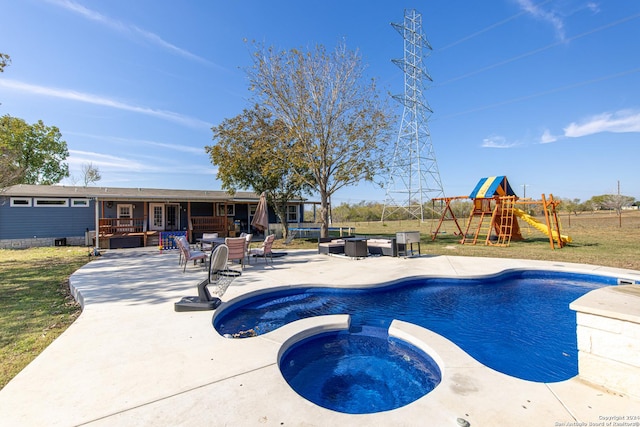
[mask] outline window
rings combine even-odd
[[[235,216],[235,205],[231,204],[227,204],[227,205],[220,203],[218,205],[218,216],[230,216]],[[225,214],[225,205],[226,207],[226,215]]]
[[[131,204],[118,204],[117,207],[118,212],[117,215],[118,218],[128,219],[132,218],[133,205]]]
[[[132,232],[135,230],[132,228],[127,227],[123,228],[123,226],[133,226],[133,204],[117,204],[117,215],[118,219],[117,223],[119,231],[124,232]]]
[[[69,207],[69,199],[41,198],[34,198],[34,206],[39,207]]]
[[[71,207],[89,207],[90,205],[90,200],[88,199],[71,199]]]
[[[26,198],[12,197],[10,200],[10,206],[13,207],[31,207],[32,205],[32,199],[30,198]]]
[[[287,222],[290,223],[298,222],[298,206],[296,205],[287,205]]]

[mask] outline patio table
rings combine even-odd
[[[368,256],[368,251],[367,240],[369,239],[363,238],[345,238],[344,241],[345,242],[344,251],[345,255],[352,258],[362,258]]]
[[[198,238],[197,240],[200,244],[205,243],[207,243],[211,245],[211,250],[215,249],[215,247],[226,242],[224,237],[217,237],[215,238]]]

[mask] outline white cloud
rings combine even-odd
[[[85,164],[91,163],[94,167],[98,167],[100,169],[107,169],[111,171],[117,170],[128,171],[134,171],[138,172],[145,171],[153,171],[157,169],[146,162],[140,162],[131,158],[125,158],[107,154],[77,150],[69,150],[69,155],[67,161],[71,167],[79,167]]]
[[[112,143],[117,142],[127,146],[136,145],[145,145],[155,147],[163,148],[174,151],[179,151],[196,155],[204,155],[205,153],[204,147],[196,147],[178,144],[166,143],[148,140],[144,139],[126,138],[104,135],[99,135],[77,132],[72,132],[66,131],[64,135],[73,135],[86,138],[96,139]]]
[[[596,14],[600,12],[600,8],[598,4],[594,2],[589,2],[588,4],[587,2],[586,8],[590,10],[592,13]]]
[[[532,0],[516,0],[519,6],[526,12],[532,15],[533,17],[549,23],[553,26],[557,36],[561,40],[565,40],[564,22],[556,12],[544,10],[541,6],[548,2],[544,2],[541,4],[534,4]]]
[[[508,142],[505,137],[501,136],[491,136],[484,139],[481,146],[484,148],[511,148],[515,146],[520,145],[516,142]]]
[[[590,117],[579,123],[574,122],[570,124],[563,130],[566,137],[580,137],[605,132],[621,133],[640,132],[640,111],[622,110],[614,113],[604,113]]]
[[[101,172],[105,172],[114,173],[118,172],[135,173],[166,173],[167,169],[167,164],[171,163],[172,173],[181,174],[190,174],[213,175],[218,172],[213,165],[206,165],[202,166],[187,164],[173,164],[171,159],[163,159],[162,162],[151,162],[142,155],[137,160],[131,156],[123,157],[91,151],[76,150],[70,149],[69,156],[66,161],[72,169],[80,169],[83,165],[91,163],[94,167],[98,167]]]
[[[102,178],[99,185],[111,186],[116,185],[129,185],[133,181],[137,182],[136,187],[142,181],[151,181],[153,186],[153,176],[166,175],[167,166],[171,159],[163,159],[159,161],[150,162],[145,156],[140,156],[136,159],[131,155],[124,157],[96,152],[70,149],[68,158],[66,160],[70,168],[71,176],[64,181],[70,185],[78,185],[81,180],[83,166],[90,164],[101,172]],[[212,165],[172,164],[171,165],[172,176],[176,177],[182,175],[188,176],[201,175],[206,179],[217,176],[217,169]]]
[[[69,0],[46,0],[50,3],[57,6],[78,14],[87,19],[97,22],[118,32],[139,37],[153,44],[171,52],[192,60],[216,67],[221,68],[222,67],[184,49],[178,47],[166,41],[156,34],[142,29],[134,25],[128,24],[112,19],[73,1]]]
[[[558,137],[554,135],[552,135],[548,129],[545,129],[540,139],[540,143],[543,144],[552,143],[557,141]]]
[[[79,92],[67,89],[61,89],[36,85],[31,84],[9,79],[0,79],[0,86],[26,93],[65,99],[97,105],[153,116],[194,128],[210,128],[211,124],[202,120],[182,115],[171,111],[161,110],[127,104],[116,100],[92,94]]]

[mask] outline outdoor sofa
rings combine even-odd
[[[333,237],[323,238],[319,238],[318,249],[318,254],[343,254],[345,245],[344,238],[352,238],[356,236],[344,236],[339,238]]]
[[[374,255],[379,255],[396,257],[397,255],[396,237],[389,238],[385,237],[372,237],[367,239],[367,245],[369,254]],[[323,254],[343,254],[345,249],[345,243],[344,239],[352,238],[356,236],[344,236],[337,238],[320,238],[318,245],[318,253]]]
[[[368,250],[371,255],[376,255],[397,257],[397,249],[396,238],[394,237],[386,238],[388,237],[370,237],[367,241]]]

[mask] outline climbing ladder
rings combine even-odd
[[[551,194],[548,202],[544,194],[542,194],[542,201],[545,218],[549,232],[549,237],[551,248],[554,249],[557,242],[558,248],[562,248],[565,243],[563,240],[561,233],[561,229],[556,207],[560,202],[553,199],[553,194]]]
[[[516,198],[515,196],[504,196],[497,199],[497,202],[492,215],[490,230],[495,231],[496,237],[495,241],[491,239],[491,233],[488,234],[486,238],[485,244],[496,246],[509,246],[514,232],[514,222],[515,222],[513,209],[515,204]]]
[[[489,236],[491,229],[491,223],[490,219],[492,215],[491,203],[492,199],[488,198],[478,198],[473,201],[474,205],[469,217],[468,223],[462,239],[460,243],[463,244],[470,244],[475,245],[481,236]],[[469,230],[473,230],[475,227],[475,231],[471,240],[469,236]]]

